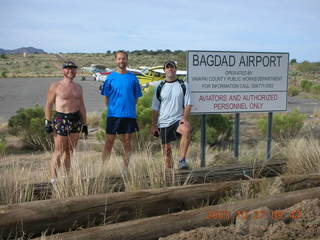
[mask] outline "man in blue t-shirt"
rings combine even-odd
[[[119,134],[124,150],[124,165],[126,171],[128,167],[131,150],[131,139],[133,133],[139,130],[136,119],[136,105],[138,98],[142,96],[141,88],[137,77],[132,73],[128,72],[126,68],[128,63],[128,54],[124,51],[118,51],[115,55],[116,71],[109,74],[100,93],[104,96],[104,101],[107,106],[106,131],[106,136],[104,148],[102,155],[102,161],[109,160],[111,152],[117,134]]]

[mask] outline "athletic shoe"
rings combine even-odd
[[[179,169],[188,169],[187,162],[186,164],[186,159],[184,158],[180,160],[179,161]]]

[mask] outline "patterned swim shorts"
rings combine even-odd
[[[59,135],[63,136],[67,136],[71,134],[72,133],[81,133],[82,123],[79,110],[78,112],[72,113],[64,113],[56,112],[56,115],[53,121],[54,125],[54,131]]]

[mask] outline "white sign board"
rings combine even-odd
[[[289,54],[285,53],[247,52],[231,52],[209,51],[188,51],[187,61],[188,79],[188,85],[191,90],[192,103],[193,103],[192,113],[229,113],[242,112],[287,111],[288,70]]]

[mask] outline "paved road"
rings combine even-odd
[[[16,111],[22,108],[31,107],[36,104],[45,105],[47,92],[50,84],[60,78],[8,78],[2,79],[0,77],[0,120],[8,120],[11,116],[15,115]],[[86,106],[88,112],[102,112],[104,108],[103,99],[98,89],[100,84],[94,81],[82,81],[78,78],[76,78],[76,82],[77,82],[81,85],[83,89],[85,102]]]
[[[44,106],[47,92],[49,85],[54,81],[58,80],[60,78],[11,78],[1,79],[0,77],[0,118],[3,120],[7,120],[16,113],[19,108],[31,107],[37,104]],[[88,112],[102,112],[104,108],[102,97],[98,89],[100,84],[94,81],[81,81],[76,77],[76,81],[81,84],[83,88],[86,107]],[[316,108],[320,109],[320,101],[308,99],[303,99],[295,97],[288,97],[288,111],[291,111],[296,108],[299,108],[301,112],[311,115]]]
[[[302,112],[308,115],[311,115],[314,111],[315,110],[320,110],[320,101],[316,100],[308,99],[304,99],[296,97],[288,97],[288,111],[292,111],[292,110],[297,108]]]

